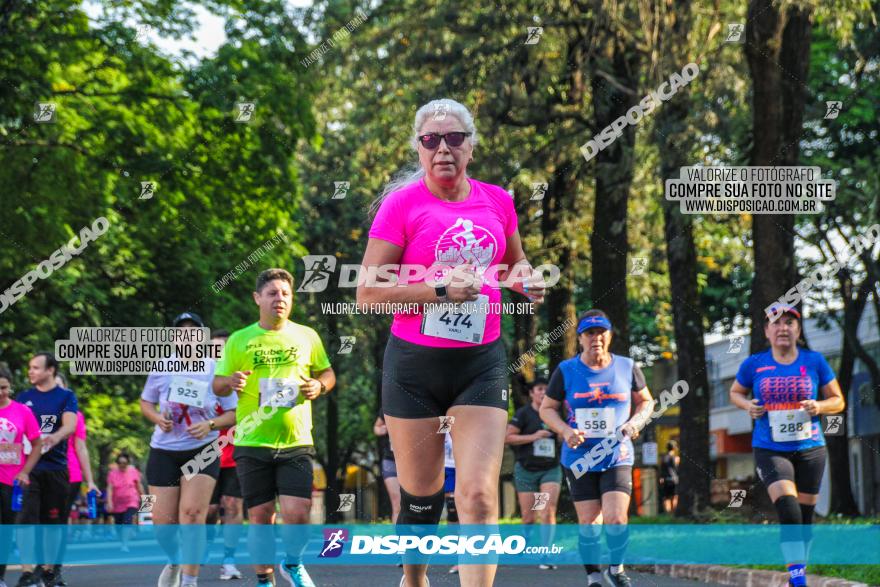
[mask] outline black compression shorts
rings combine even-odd
[[[385,352],[383,365],[382,404],[384,413],[391,416],[410,419],[435,417],[445,415],[450,407],[460,405],[487,406],[500,408],[506,411],[508,406],[508,382],[505,370],[506,352],[500,338],[488,344],[461,348],[446,348],[430,347],[407,342],[392,334],[389,338]]]
[[[569,467],[563,467],[571,498],[575,502],[580,501],[599,500],[603,494],[612,491],[617,491],[632,495],[632,465],[622,465],[599,472],[587,472],[577,479]]]
[[[181,479],[184,475],[183,467],[201,453],[203,449],[211,443],[205,445],[194,449],[175,451],[168,450],[151,447],[146,468],[146,475],[149,485],[160,487],[179,487]],[[219,458],[214,458],[205,468],[197,467],[197,474],[207,475],[216,480],[219,476],[220,464]]]
[[[795,482],[797,492],[818,495],[827,455],[825,446],[820,446],[799,451],[785,452],[775,451],[754,447],[754,454],[757,474],[766,487],[779,480],[787,480]]]

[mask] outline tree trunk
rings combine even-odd
[[[749,164],[753,166],[768,166],[797,165],[809,66],[809,54],[811,34],[811,10],[790,5],[783,16],[772,0],[751,0],[749,4],[746,31],[746,53],[753,82],[753,145]],[[751,353],[759,352],[767,345],[763,330],[765,309],[798,281],[794,247],[794,215],[771,215],[757,214],[752,216],[755,275],[750,302],[751,326]]]
[[[337,511],[342,486],[339,477],[340,461],[338,432],[339,428],[339,413],[338,404],[339,384],[333,391],[324,398],[327,402],[326,436],[327,440],[327,453],[326,457],[327,467],[325,471],[328,486],[325,495],[325,512],[327,523],[337,523],[341,517]],[[339,341],[337,321],[335,315],[329,314],[326,323],[330,348],[335,348]]]
[[[863,283],[854,299],[852,295],[852,282],[844,270],[838,274],[844,304],[843,321],[840,326],[843,332],[843,342],[840,367],[837,376],[845,399],[849,400],[856,358],[861,354],[859,350],[860,344],[857,338],[857,329],[872,288]],[[859,516],[858,508],[853,496],[850,478],[850,465],[846,418],[844,418],[843,433],[839,436],[826,436],[829,470],[831,486],[831,498],[830,513],[851,516]],[[876,386],[877,382],[876,364],[871,360],[872,385]]]
[[[628,271],[627,205],[633,174],[635,127],[628,124],[617,139],[595,156],[596,166],[595,211],[593,231],[591,238],[592,264],[592,307],[604,310],[609,316],[615,329],[611,349],[613,353],[629,355],[629,321],[626,283]],[[596,11],[599,20],[605,20],[607,26],[597,25],[596,30],[604,30],[604,39],[599,40],[590,64],[594,121],[593,136],[597,135],[638,102],[639,53],[636,47],[631,45],[620,35],[616,34],[600,5]],[[637,19],[627,7],[628,18]]]
[[[709,385],[705,357],[703,317],[697,280],[697,256],[692,227],[693,216],[680,214],[678,203],[664,200],[665,239],[668,262],[677,355],[678,379],[688,382],[689,392],[680,403],[680,417],[681,482],[676,516],[691,516],[709,506],[711,470],[709,451]],[[690,107],[690,93],[684,88],[660,108],[656,116],[655,137],[660,153],[660,178],[678,178],[678,169],[690,164],[688,153],[692,150],[687,118]],[[661,36],[671,44],[661,51],[670,56],[665,63],[678,68],[687,61],[687,36],[690,29],[690,0],[678,0],[667,16],[667,34]]]
[[[527,399],[527,386],[536,376],[534,356],[529,354],[535,340],[534,332],[537,325],[535,316],[523,313],[513,314],[514,330],[514,340],[511,354],[508,358],[508,363],[516,370],[510,374],[512,393],[512,398],[515,408],[520,407]]]

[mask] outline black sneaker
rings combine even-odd
[[[55,575],[55,584],[54,582],[55,587],[68,587],[67,583],[64,580],[62,576],[62,565],[56,565],[52,568]]]
[[[42,581],[32,572],[24,572],[20,577],[15,587],[45,587]]]
[[[588,587],[603,587],[601,583],[593,581],[588,584]]]
[[[608,568],[603,573],[603,578],[610,587],[631,587],[632,584],[630,579],[623,570],[620,574],[612,574]]]
[[[67,587],[67,583],[61,575],[61,565],[55,565],[52,569],[52,571],[55,575],[55,582],[51,584],[54,587]],[[46,587],[50,587],[48,583],[46,583]]]
[[[43,570],[41,578],[44,587],[58,587],[58,581],[60,578],[52,571]]]

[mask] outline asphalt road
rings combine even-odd
[[[118,566],[74,566],[65,568],[64,575],[69,587],[155,587],[162,566],[154,565]],[[314,565],[308,568],[312,577],[318,587],[398,587],[402,571],[395,567],[374,566],[324,565]],[[495,580],[496,587],[532,587],[557,584],[567,587],[585,587],[586,576],[582,566],[563,566],[553,571],[544,571],[528,566],[501,566]],[[239,567],[245,575],[245,579],[234,581],[219,581],[219,566],[203,566],[199,586],[223,587],[253,587],[257,583],[251,569]],[[685,585],[719,587],[717,583],[704,583],[629,571],[634,587],[669,587]],[[458,576],[448,574],[449,566],[434,566],[428,571],[432,587],[451,587],[459,585]],[[14,586],[20,573],[14,567],[7,572],[6,580],[10,587]],[[279,587],[285,584],[281,580]]]

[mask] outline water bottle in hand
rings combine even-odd
[[[22,511],[23,501],[23,489],[19,481],[17,479],[13,481],[12,502],[12,511],[17,512]]]
[[[97,519],[97,491],[93,490],[89,490],[87,494],[88,511],[88,515],[89,519]]]

